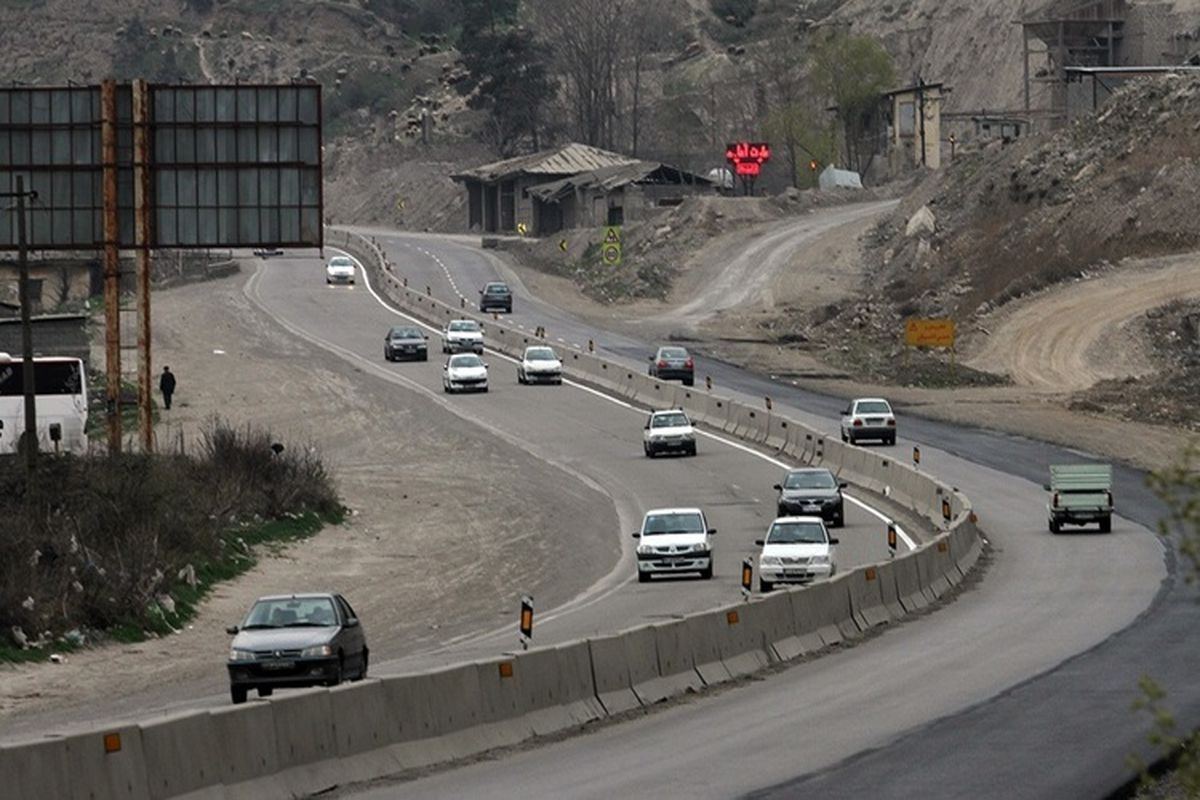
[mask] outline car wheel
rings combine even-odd
[[[694,443],[689,446],[687,450],[687,454],[692,457],[696,456],[697,452],[696,446]]]
[[[644,447],[646,456],[650,458],[656,458],[656,451],[652,446],[646,445]]]
[[[894,446],[896,443],[896,435],[894,434],[889,436],[886,441],[886,445],[890,446]]]
[[[1059,533],[1060,529],[1060,525],[1055,519],[1050,519],[1048,523],[1048,528],[1050,532],[1055,534]]]
[[[273,692],[273,687],[257,687],[257,693],[258,697],[263,698],[272,696]]]
[[[362,680],[367,677],[369,661],[369,650],[364,647],[361,656],[361,665],[360,670],[355,680]]]
[[[427,352],[423,354],[422,354],[419,360],[424,362],[428,362],[428,357]]]
[[[771,592],[774,588],[774,583],[763,580],[760,576],[759,585],[759,589],[760,593],[767,593]]]
[[[1099,525],[1099,531],[1102,533],[1111,533],[1111,516],[1100,519]]]
[[[519,384],[524,385],[526,382],[525,377],[522,371],[518,370],[517,374],[518,382]]]
[[[560,377],[554,381],[554,385],[558,385],[561,386],[564,380]]]
[[[843,528],[845,525],[844,512],[839,512],[836,516],[833,522],[833,527],[838,528]]]
[[[246,701],[248,692],[247,687],[231,686],[231,699],[233,704],[241,704]]]
[[[344,655],[339,655],[339,658],[337,670],[333,678],[328,681],[328,686],[338,686],[344,681]]]
[[[481,391],[484,393],[488,393],[489,389],[487,386],[483,387]]]
[[[852,434],[847,434],[846,441],[852,446],[857,444],[857,438]]]
[[[639,583],[645,583],[650,581],[651,577],[650,573],[639,570],[638,573],[638,579]]]
[[[710,565],[705,569],[700,571],[700,575],[701,579],[708,580],[713,578],[714,573],[714,569],[712,564],[710,560]]]
[[[448,394],[451,393],[451,389],[450,389],[449,385],[448,385],[444,383],[443,386],[444,393]]]
[[[683,380],[683,386],[690,387],[694,386],[694,378],[687,378]]]
[[[841,442],[845,443],[849,441],[846,431],[842,428],[840,431]]]

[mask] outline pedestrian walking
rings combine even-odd
[[[172,398],[176,385],[176,379],[173,373],[171,373],[169,367],[164,366],[160,381],[160,390],[163,396],[165,408],[169,410],[171,408]]]

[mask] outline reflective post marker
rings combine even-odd
[[[751,558],[747,558],[742,561],[741,581],[741,585],[744,598],[748,600],[750,596],[751,592],[753,577],[753,564]]]
[[[894,523],[889,523],[887,527],[887,542],[890,557],[894,557],[897,549],[897,531]]]
[[[526,595],[521,598],[520,620],[519,624],[520,638],[522,649],[528,649],[528,645],[532,638],[533,620],[533,597]]]

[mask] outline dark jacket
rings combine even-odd
[[[175,391],[176,381],[174,374],[169,372],[164,372],[160,379],[160,390],[165,394],[171,394]]]

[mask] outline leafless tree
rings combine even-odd
[[[635,4],[634,0],[533,0],[530,5],[539,32],[552,51],[565,79],[567,97],[574,119],[577,135],[587,144],[604,147],[613,147],[617,115],[616,86],[619,74],[624,20]]]

